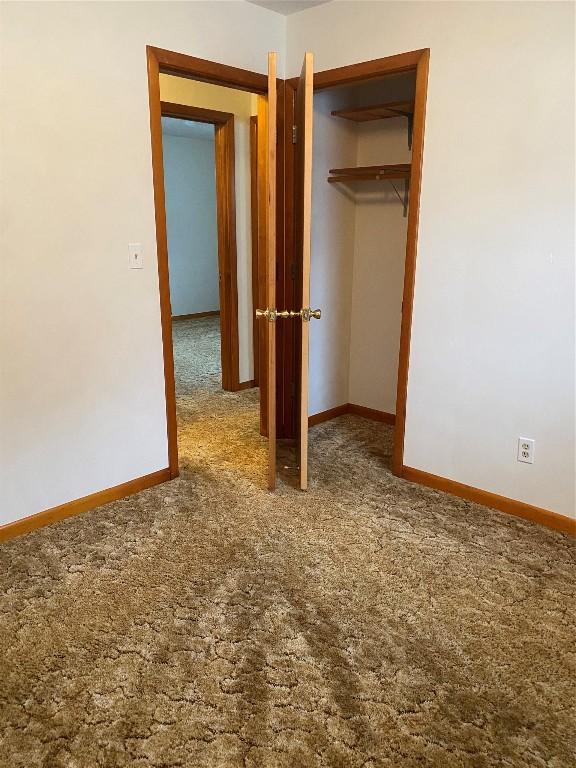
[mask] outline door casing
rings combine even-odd
[[[156,237],[165,386],[167,436],[170,477],[175,478],[179,473],[177,439],[176,405],[168,258],[161,118],[175,105],[164,105],[164,112],[160,97],[160,74],[169,74],[264,95],[268,89],[268,79],[265,75],[147,45],[148,84]],[[219,247],[221,239],[224,251],[228,248],[230,271],[233,259],[235,268],[235,231],[229,225],[231,218],[228,214],[223,222],[227,231],[222,233],[219,220]],[[233,293],[233,287],[229,281],[227,297]],[[229,195],[223,197],[223,204],[230,205]],[[226,130],[225,123],[222,138],[226,138]],[[234,241],[233,257],[231,249],[232,237]],[[237,389],[244,388],[238,381]]]
[[[161,116],[194,121],[214,125],[215,129],[215,166],[219,288],[222,388],[228,391],[238,391],[241,387],[239,376],[238,296],[236,233],[234,114],[220,111],[161,101]]]

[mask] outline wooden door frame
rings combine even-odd
[[[238,293],[235,190],[235,159],[234,114],[225,112],[168,102],[161,102],[161,116],[212,124],[215,129],[215,164],[219,287],[220,317],[222,388],[227,391],[238,391],[241,387],[239,377]]]
[[[418,50],[315,73],[314,78],[314,91],[339,86],[357,84],[387,75],[413,71],[416,75],[415,105],[414,109],[410,182],[410,201],[408,215],[400,342],[398,369],[393,464],[393,473],[401,477],[405,469],[404,460],[405,427],[407,391],[417,250],[425,119],[430,48]],[[293,113],[293,107],[298,78],[292,78],[286,81],[286,116]],[[294,230],[294,194],[287,195],[286,215],[290,229]],[[286,260],[292,262],[292,272],[299,267],[294,263],[295,252],[293,247],[286,255]],[[285,376],[279,376],[280,387],[293,387]],[[285,139],[285,152],[290,153],[289,142]]]
[[[258,195],[258,116],[253,114],[250,118],[250,193],[251,243],[252,277],[252,293],[253,303],[259,302],[258,270],[259,256],[258,240],[259,226]],[[253,314],[253,382],[255,387],[259,386],[260,364],[260,354],[259,327]]]
[[[168,74],[265,95],[268,89],[268,79],[266,75],[147,45],[148,86],[156,235],[162,340],[164,367],[166,413],[169,469],[171,479],[179,475],[177,438],[176,403],[172,335],[172,324],[169,279],[164,178],[161,117],[163,113],[160,95],[160,74]],[[226,243],[236,236],[235,227],[232,233],[228,227]]]

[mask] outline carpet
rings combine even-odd
[[[573,541],[562,534],[399,479],[390,474],[392,428],[349,414],[311,429],[311,489],[305,494],[283,483],[274,496],[265,490],[266,442],[259,436],[257,390],[226,394],[219,386],[217,319],[176,322],[174,331],[182,475],[176,480],[3,544],[0,550],[0,765],[7,768],[185,767],[196,768],[409,768],[566,767],[575,765],[575,593],[576,557]]]

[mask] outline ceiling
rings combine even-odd
[[[315,6],[331,2],[331,0],[246,0],[253,4],[272,10],[286,16]]]
[[[214,125],[176,118],[162,117],[162,132],[169,135],[214,141]]]

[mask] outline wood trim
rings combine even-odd
[[[349,413],[349,404],[343,404],[308,417],[308,426],[311,427]]]
[[[417,66],[410,180],[410,193],[407,228],[407,237],[404,276],[397,386],[396,409],[396,427],[394,439],[393,470],[398,476],[402,472],[404,452],[406,408],[410,351],[418,236],[422,167],[423,157],[425,120],[429,63],[429,49],[420,52]]]
[[[395,425],[396,421],[396,417],[395,414],[354,404],[348,404],[348,412],[359,416],[379,422],[386,423],[390,425]]]
[[[576,536],[576,520],[572,518],[516,500],[502,496],[413,468],[405,466],[400,471],[399,476],[408,481],[427,486],[465,499],[502,512],[522,518],[571,535]]]
[[[169,467],[132,480],[102,491],[97,492],[4,525],[0,526],[0,541],[5,541],[45,526],[109,503],[170,480],[174,475]]]
[[[387,75],[400,73],[417,69],[421,57],[430,51],[428,49],[420,49],[413,51],[407,52],[323,71],[314,74],[314,89],[318,90],[335,86],[358,83]],[[296,87],[298,80],[297,76],[286,81],[292,86]]]
[[[254,385],[259,386],[259,363],[260,359],[259,350],[259,326],[255,318],[255,311],[258,306],[258,286],[259,282],[258,265],[258,229],[259,225],[258,214],[258,116],[254,115],[250,117],[250,194],[251,244],[251,274],[252,304],[253,352],[253,367]]]
[[[175,386],[170,291],[169,286],[167,237],[163,158],[159,72],[159,61],[152,49],[147,48],[148,79],[153,185],[155,213],[156,238],[162,338],[164,369],[168,454],[171,476],[175,478],[178,474],[178,455]]]
[[[239,356],[237,260],[236,225],[235,158],[234,116],[215,126],[216,193],[218,250],[221,326],[221,352],[222,386],[226,391],[236,391],[239,386]]]
[[[277,236],[276,227],[276,191],[277,123],[277,60],[275,52],[269,52],[268,57],[268,92],[267,96],[266,147],[265,209],[266,225],[266,307],[276,308],[276,262],[277,258],[276,247]],[[268,395],[267,399],[268,415],[268,489],[274,491],[276,483],[276,336],[275,323],[266,322]]]
[[[295,117],[295,91],[282,82],[278,95],[278,136],[277,179],[278,189],[277,212],[277,260],[278,264],[277,285],[277,308],[297,311],[302,308],[299,274],[296,269],[294,220],[291,202],[294,198],[295,186],[295,146],[292,141],[292,128]],[[297,423],[299,416],[298,379],[299,381],[301,322],[278,322],[277,327],[277,438],[295,438],[297,434]]]
[[[172,315],[172,321],[196,319],[213,316],[220,316],[220,310],[213,310],[215,311],[210,311],[195,313],[180,315]]]
[[[296,222],[295,237],[297,258],[301,266],[299,290],[302,308],[310,307],[311,244],[313,147],[313,56],[311,52],[305,52],[299,82],[295,96],[295,112],[294,123],[297,134],[297,143],[295,149],[295,198]],[[309,387],[309,348],[310,322],[300,321],[299,412],[297,419],[297,463],[300,468],[300,490],[308,489],[308,417]]]
[[[162,101],[161,104],[161,110],[162,116],[180,119],[186,119],[207,124],[220,125],[224,125],[229,121],[234,119],[234,114],[215,110],[188,105]]]
[[[268,83],[266,75],[179,53],[151,46],[147,46],[148,57],[153,56],[157,62],[159,71],[165,74],[169,74],[214,84],[262,94],[267,93]]]
[[[267,287],[267,263],[268,257],[267,250],[268,246],[267,239],[267,188],[266,184],[267,170],[267,102],[265,97],[259,97],[257,101],[258,155],[257,161],[258,227],[258,291],[256,308],[264,309],[268,306]],[[254,321],[257,325],[259,349],[260,429],[261,436],[268,437],[268,383],[269,375],[267,322],[263,319],[257,319],[254,313]]]
[[[255,381],[254,379],[243,382],[241,382],[238,387],[238,391],[241,391],[253,388],[257,386]]]
[[[165,200],[162,143],[160,90],[159,75],[165,73],[262,94],[268,91],[268,77],[264,75],[147,45],[148,83],[154,196],[158,269],[165,385],[167,436],[170,469],[174,478],[178,473],[177,433],[171,312],[170,303],[167,247]],[[174,117],[173,104],[166,105],[167,114]]]
[[[349,403],[347,403],[313,415],[308,417],[308,427],[348,414],[354,414],[374,421],[395,425],[395,416],[394,414]]]
[[[236,225],[235,146],[234,114],[226,112],[167,102],[161,102],[161,110],[162,116],[196,121],[214,125],[215,129],[215,158],[219,291],[221,323],[221,358],[222,388],[227,391],[237,391],[239,386],[239,348]]]

